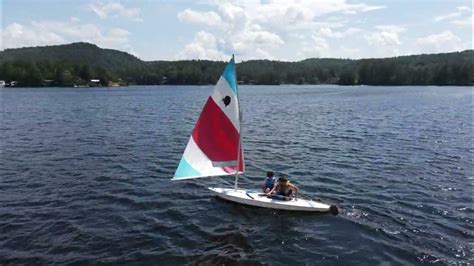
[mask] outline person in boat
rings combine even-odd
[[[290,183],[288,179],[284,177],[280,177],[278,180],[277,184],[267,193],[265,194],[269,197],[276,198],[280,198],[286,200],[291,200],[291,198],[295,198],[296,199],[297,194],[299,190],[296,186]]]
[[[262,189],[264,193],[267,193],[273,189],[276,180],[274,176],[274,172],[270,171],[269,170],[266,174],[266,177],[262,186]]]

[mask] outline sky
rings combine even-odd
[[[109,48],[128,52],[144,60],[164,60],[197,59],[228,60],[233,53],[237,60],[264,59],[288,61],[296,61],[308,58],[375,58],[414,54],[448,52],[473,49],[473,31],[474,19],[471,0],[307,0],[244,0],[240,1],[194,0],[137,0],[133,1],[119,0],[1,0],[0,49],[63,44],[82,41],[94,43],[103,48]]]

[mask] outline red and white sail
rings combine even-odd
[[[207,100],[193,130],[191,137],[186,147],[173,179],[174,180],[213,176],[232,175],[238,172],[244,172],[244,164],[243,151],[241,143],[240,128],[240,114],[236,75],[234,58],[232,58],[215,86],[211,95]]]

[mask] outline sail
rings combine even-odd
[[[243,149],[241,144],[240,125],[240,115],[238,93],[234,57],[232,57],[207,100],[192,132],[191,136],[172,180],[177,180],[202,177],[230,175],[234,174],[244,172],[244,166]]]

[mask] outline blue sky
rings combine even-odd
[[[385,1],[363,0],[255,0],[233,1],[201,0],[191,1],[139,0],[135,1],[115,0],[1,0],[2,40],[0,44],[2,49],[31,46],[61,44],[82,41],[92,42],[102,47],[126,51],[146,60],[207,59],[218,60],[227,60],[234,52],[238,61],[253,59],[268,59],[292,61],[315,57],[354,58],[388,57],[400,55],[459,51],[472,48],[473,39],[472,34],[473,25],[472,4],[471,0],[397,0]]]

